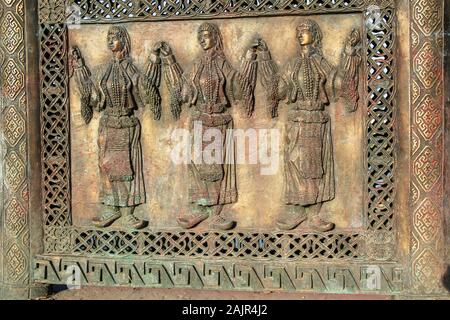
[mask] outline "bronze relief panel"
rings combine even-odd
[[[262,1],[259,6],[238,2],[168,2],[156,7],[146,1],[130,2],[129,9],[119,10],[115,1],[106,1],[107,5],[85,0],[68,1],[78,7],[79,21],[66,25],[64,10],[53,6],[49,15],[47,2],[41,2],[41,86],[43,149],[43,200],[45,227],[45,254],[36,260],[35,278],[59,284],[67,267],[75,264],[82,272],[83,284],[252,289],[304,289],[346,292],[366,291],[368,272],[378,271],[382,276],[381,291],[402,291],[403,267],[397,260],[395,196],[395,136],[394,125],[396,82],[396,15],[393,1],[312,1],[307,3]],[[337,277],[352,285],[334,286]],[[377,16],[368,10],[376,2]]]
[[[365,193],[366,175],[364,104],[362,35],[363,21],[358,13],[345,15],[304,17],[275,17],[262,20],[248,18],[207,22],[191,21],[123,24],[110,27],[105,25],[84,25],[69,29],[70,67],[73,73],[70,88],[72,177],[72,214],[75,225],[106,227],[165,229],[227,230],[236,226],[236,230],[287,230],[297,228],[322,232],[334,229],[361,229],[366,223]],[[178,142],[172,134],[178,129],[189,129],[192,133],[196,123],[202,123],[202,134],[212,128],[222,132],[222,164],[188,163],[174,163],[172,156]],[[252,145],[265,138],[279,141],[267,150],[274,169],[268,174],[261,174],[261,168],[269,166],[252,154]],[[247,146],[229,136],[233,128],[258,138],[254,141],[246,135]],[[339,21],[338,31],[330,21]],[[240,162],[230,156],[247,158]],[[202,148],[209,147],[205,141]]]

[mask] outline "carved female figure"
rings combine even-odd
[[[202,53],[189,72],[184,72],[176,61],[171,49],[167,43],[162,43],[160,50],[166,80],[171,91],[173,109],[185,102],[191,108],[190,120],[191,130],[196,123],[202,126],[202,136],[205,131],[210,129],[219,130],[221,134],[222,155],[220,163],[209,163],[205,161],[192,161],[189,165],[190,184],[189,193],[191,208],[191,212],[180,216],[177,222],[184,228],[193,228],[212,215],[211,227],[226,230],[235,227],[235,222],[224,217],[223,207],[237,201],[236,176],[236,171],[234,163],[234,148],[231,131],[233,127],[233,118],[226,110],[239,100],[244,108],[247,116],[251,115],[254,103],[254,88],[256,80],[256,46],[248,50],[242,65],[241,72],[235,71],[228,61],[224,53],[222,37],[217,25],[210,23],[203,23],[198,30],[198,40],[201,47]]]
[[[299,53],[286,67],[283,73],[279,74],[277,68],[264,41],[260,41],[258,48],[261,61],[262,83],[266,90],[273,118],[277,116],[278,102],[285,99],[290,106],[286,127],[285,148],[285,198],[286,210],[279,218],[277,224],[280,229],[287,230],[293,229],[308,219],[311,227],[316,230],[324,232],[334,229],[334,224],[320,218],[319,214],[323,203],[335,198],[334,166],[330,116],[325,107],[335,98],[342,97],[347,100],[347,111],[353,112],[357,106],[358,96],[357,86],[358,82],[358,67],[361,61],[356,45],[360,42],[359,33],[354,29],[350,35],[343,54],[340,66],[335,70],[323,56],[321,49],[322,39],[322,33],[316,22],[312,20],[306,20],[297,27],[297,36],[299,47]]]
[[[145,203],[146,199],[143,175],[142,151],[140,142],[141,128],[139,120],[134,114],[136,109],[142,107],[146,104],[150,105],[157,120],[160,116],[160,99],[158,91],[160,80],[160,62],[156,52],[152,53],[149,60],[146,74],[142,75],[132,62],[130,56],[131,46],[129,34],[123,26],[113,26],[108,30],[107,45],[112,54],[111,61],[101,66],[92,74],[86,65],[78,47],[72,48],[71,66],[77,87],[80,92],[82,117],[87,124],[91,121],[94,109],[101,113],[98,135],[98,146],[99,150],[98,161],[101,184],[100,193],[100,201],[104,206],[104,210],[101,216],[93,221],[94,225],[101,227],[107,227],[123,216],[122,222],[127,226],[138,229],[144,227],[145,223],[134,216],[134,210],[136,206]]]

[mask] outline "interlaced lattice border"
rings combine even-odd
[[[66,59],[67,41],[67,29],[65,24],[51,24],[40,27],[41,49],[41,89],[42,121],[41,126],[42,148],[44,224],[48,225],[67,226],[71,225],[70,202],[70,148],[69,144],[70,138],[69,126],[68,85],[67,63]]]
[[[96,229],[76,227],[63,229],[56,227],[46,228],[45,239],[48,251],[53,253],[79,255],[112,256],[140,256],[152,258],[171,258],[175,257],[208,258],[220,259],[225,258],[238,258],[279,259],[291,260],[300,259],[355,259],[364,257],[363,242],[358,233],[353,232],[338,234],[330,233],[326,234],[306,233],[301,234],[289,233],[229,232],[208,231],[204,232],[180,231],[174,231],[154,232],[145,230],[132,232],[120,230]]]
[[[395,0],[300,0],[296,1],[290,0],[174,0],[159,1],[147,0],[41,0],[42,8],[40,14],[41,22],[65,21],[71,17],[78,19],[75,23],[107,23],[125,21],[134,21],[157,20],[225,18],[248,16],[264,16],[286,14],[349,12],[361,12],[372,6],[379,9],[394,8]]]
[[[394,49],[395,41],[394,25],[395,15],[393,9],[386,9],[381,14],[378,27],[372,29],[368,27],[367,38],[367,67],[366,72],[368,85],[366,130],[367,136],[367,143],[368,203],[368,230],[386,230],[391,231],[393,227],[393,200],[395,195],[394,184],[394,172],[395,146],[394,123],[395,108],[394,108],[396,88],[394,81],[395,73]]]
[[[394,1],[357,0],[261,1],[164,1],[155,6],[153,1],[111,0],[94,1],[82,0],[40,0],[42,134],[43,196],[46,253],[121,257],[129,255],[164,258],[178,256],[197,257],[269,259],[362,259],[389,260],[395,257],[392,237],[385,234],[392,234],[394,229],[394,156],[395,138],[394,134],[395,70],[394,52],[395,48],[395,16]],[[242,16],[280,15],[290,13],[301,14],[343,12],[361,12],[372,25],[366,28],[366,102],[367,110],[366,127],[367,143],[366,147],[368,188],[366,197],[367,209],[366,230],[347,234],[339,231],[323,234],[243,233],[239,232],[219,233],[212,231],[201,233],[189,232],[101,230],[73,227],[70,209],[70,146],[67,61],[67,7],[71,4],[77,4],[81,9],[78,23],[106,23],[143,20],[218,18],[228,17],[232,14]],[[367,8],[373,4],[378,5],[379,13],[373,22]]]

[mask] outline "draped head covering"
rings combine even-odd
[[[322,55],[322,41],[323,35],[321,30],[317,23],[313,20],[311,19],[307,19],[300,23],[297,27],[297,36],[299,36],[301,32],[305,31],[309,31],[312,33],[313,37],[313,41],[312,46],[314,50],[317,54]]]
[[[212,23],[206,22],[201,24],[198,30],[198,39],[200,40],[201,33],[206,31],[210,32],[213,36],[216,42],[215,46],[214,48],[217,54],[222,57],[225,58],[225,56],[223,46],[223,40],[219,29],[217,25]]]
[[[123,56],[128,59],[131,51],[131,42],[129,34],[125,27],[116,25],[110,27],[108,31],[108,35],[112,35],[116,36],[121,43],[122,47],[122,50]]]

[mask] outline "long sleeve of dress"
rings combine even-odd
[[[337,80],[337,68],[329,63],[324,57],[321,56],[318,58],[319,62],[320,68],[324,73],[326,76],[325,90],[327,97],[329,99],[329,103],[335,101],[338,97],[336,93],[337,91],[337,87],[338,83]]]
[[[256,84],[257,66],[256,55],[249,50],[243,60],[239,71],[234,70],[229,63],[225,63],[225,71],[227,75],[227,80],[230,85],[227,91],[233,91],[228,93],[229,97],[234,101],[240,101],[247,117],[251,117],[254,110],[255,100],[255,95],[254,95]]]
[[[359,97],[358,89],[359,77],[359,66],[362,60],[360,54],[356,49],[352,48],[352,52],[343,51],[338,67],[332,65],[323,57],[321,57],[320,62],[321,69],[327,74],[326,90],[327,94],[331,101],[335,101],[340,98],[344,99],[345,105],[347,112],[354,112],[357,108]]]
[[[79,65],[74,66],[73,73],[75,80],[76,87],[80,93],[81,101],[81,113],[82,117],[86,124],[90,122],[93,116],[93,110],[99,110],[99,112],[101,108],[100,101],[100,93],[98,89],[94,83],[92,79],[93,75],[89,69],[82,60],[77,64]]]
[[[266,99],[269,109],[270,114],[274,118],[278,116],[278,106],[280,101],[288,99],[288,103],[295,102],[295,97],[292,97],[292,84],[284,77],[280,73],[277,64],[273,61],[269,51],[264,51],[259,54],[260,60],[260,66],[261,74],[260,81],[266,93]],[[289,75],[291,67],[289,63],[285,68],[283,75]]]
[[[151,54],[148,62],[146,66],[144,75],[142,80],[140,84],[141,90],[141,95],[145,104],[150,106],[153,116],[155,120],[159,120],[161,116],[161,99],[159,89],[161,81],[161,59],[154,54]]]
[[[338,96],[344,99],[347,112],[353,112],[357,110],[359,98],[359,92],[358,88],[359,84],[359,67],[362,62],[362,58],[358,48],[352,48],[350,49],[345,49],[342,54],[339,66],[337,70],[337,79],[335,89]]]
[[[189,85],[188,81],[184,75],[183,70],[179,64],[176,60],[174,55],[170,55],[162,58],[164,66],[164,78],[167,85],[169,89],[170,95],[170,105],[172,114],[175,119],[179,118],[181,112],[181,108],[182,104],[188,102],[190,105],[194,103],[193,100],[193,87]]]

